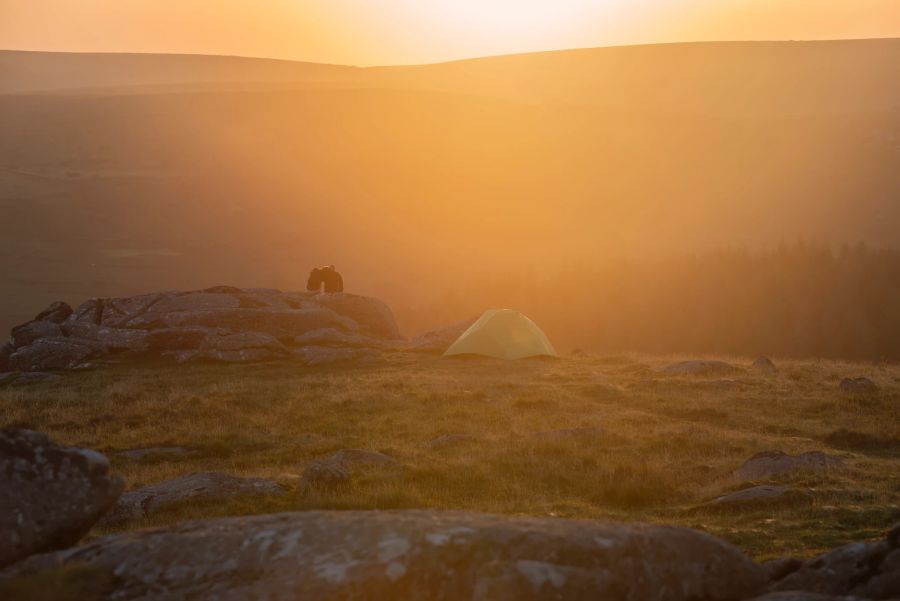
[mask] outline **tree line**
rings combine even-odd
[[[798,243],[764,250],[725,249],[699,253],[640,259],[583,260],[580,264],[567,264],[554,273],[502,274],[471,281],[437,303],[441,317],[476,315],[486,307],[516,307],[533,318],[565,353],[575,347],[598,352],[695,353],[835,358],[858,360],[900,360],[900,252],[861,244],[834,249],[826,245]]]

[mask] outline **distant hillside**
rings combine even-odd
[[[359,74],[400,87],[426,87],[430,89],[495,95],[518,100],[550,104],[657,111],[748,115],[847,112],[888,109],[900,105],[900,39],[800,42],[735,42],[672,44],[600,48],[493,57],[426,66],[372,69]]]
[[[731,42],[612,47],[503,56],[418,66],[359,68],[265,59],[217,56],[137,54],[91,54],[0,51],[0,93],[84,90],[88,88],[167,87],[171,90],[244,89],[249,85],[360,87],[431,90],[499,97],[518,101],[635,110],[756,115],[763,113],[801,114],[882,110],[900,105],[900,79],[897,75],[900,58],[900,39],[800,42]]]
[[[673,44],[598,48],[490,57],[430,65],[363,68],[253,58],[187,55],[53,53],[0,51],[0,93],[86,90],[92,88],[156,87],[176,91],[207,89],[245,89],[250,86],[292,86],[365,87],[439,91],[497,97],[523,102],[653,111],[758,115],[763,113],[798,114],[884,110],[900,105],[900,78],[896,77],[900,51],[900,39],[801,42],[733,42]]]
[[[758,247],[799,240],[900,245],[900,40],[849,42],[699,44],[602,49],[491,58],[429,66],[365,69],[218,57],[4,53],[0,62],[22,61],[17,71],[3,70],[0,106],[0,328],[25,318],[42,302],[221,284],[301,288],[311,265],[336,262],[353,290],[385,298],[393,305],[407,333],[445,319],[469,317],[475,290],[498,274],[521,274],[530,283],[593,267],[611,257],[655,258],[718,247]],[[529,291],[508,289],[494,297],[522,307],[530,303]]]
[[[223,56],[144,54],[65,53],[14,51],[0,51],[0,93],[26,93],[56,91],[84,91],[91,88],[117,88],[179,85],[189,87],[206,84],[291,84],[334,81],[347,78],[356,68],[290,61]]]

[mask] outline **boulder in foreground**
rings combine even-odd
[[[801,590],[827,595],[847,595],[869,599],[900,599],[900,526],[896,526],[883,540],[870,543],[858,543],[846,545],[809,560],[800,567],[775,583],[771,589],[777,591]]]
[[[9,428],[0,431],[0,567],[35,553],[65,548],[76,543],[116,501],[123,488],[122,479],[109,475],[109,462],[102,454],[87,449],[63,447],[53,442],[46,436],[34,431]]]
[[[116,573],[116,600],[214,598],[223,601],[254,599],[467,599],[488,600],[571,599],[698,601],[738,601],[759,594],[766,581],[764,570],[728,543],[696,531],[678,528],[531,518],[512,518],[465,512],[422,511],[310,512],[217,519],[103,538],[71,551],[33,557],[0,574],[0,578],[32,574],[57,566],[77,564]]]

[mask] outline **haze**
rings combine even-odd
[[[63,51],[192,53],[255,56],[358,65],[426,63],[464,57],[579,47],[704,40],[766,40],[894,37],[900,35],[900,4],[895,0],[567,0],[273,0],[181,0],[177,3],[149,0],[0,0],[0,48]]]

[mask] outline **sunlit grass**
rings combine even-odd
[[[94,529],[96,534],[206,517],[310,509],[383,509],[427,507],[519,514],[668,523],[701,528],[731,540],[759,558],[788,554],[811,554],[838,544],[876,535],[900,518],[900,402],[900,367],[826,362],[780,362],[780,374],[771,378],[747,371],[726,382],[714,379],[665,377],[654,370],[671,359],[645,356],[567,358],[554,361],[459,361],[397,355],[378,365],[345,369],[304,369],[292,365],[169,367],[146,365],[67,375],[61,382],[0,388],[0,421],[43,431],[63,443],[90,447],[105,452],[130,489],[195,471],[215,470],[276,479],[289,491],[286,496],[183,503],[144,520]],[[730,475],[749,456],[769,448],[793,452],[821,450],[846,456],[846,470],[825,475],[805,474],[784,481],[808,492],[808,500],[762,507],[738,513],[696,509],[702,502],[744,486]],[[347,487],[297,495],[296,482],[307,463],[344,447],[378,450],[397,458],[400,467],[361,469]],[[880,384],[880,391],[870,396],[845,395],[836,384],[845,375],[866,375]],[[182,446],[190,450],[186,456],[151,456],[136,461],[115,455],[115,451],[148,446]],[[462,443],[432,450],[424,443],[443,434],[471,435]],[[589,434],[557,437],[535,435],[571,427],[598,429]]]

